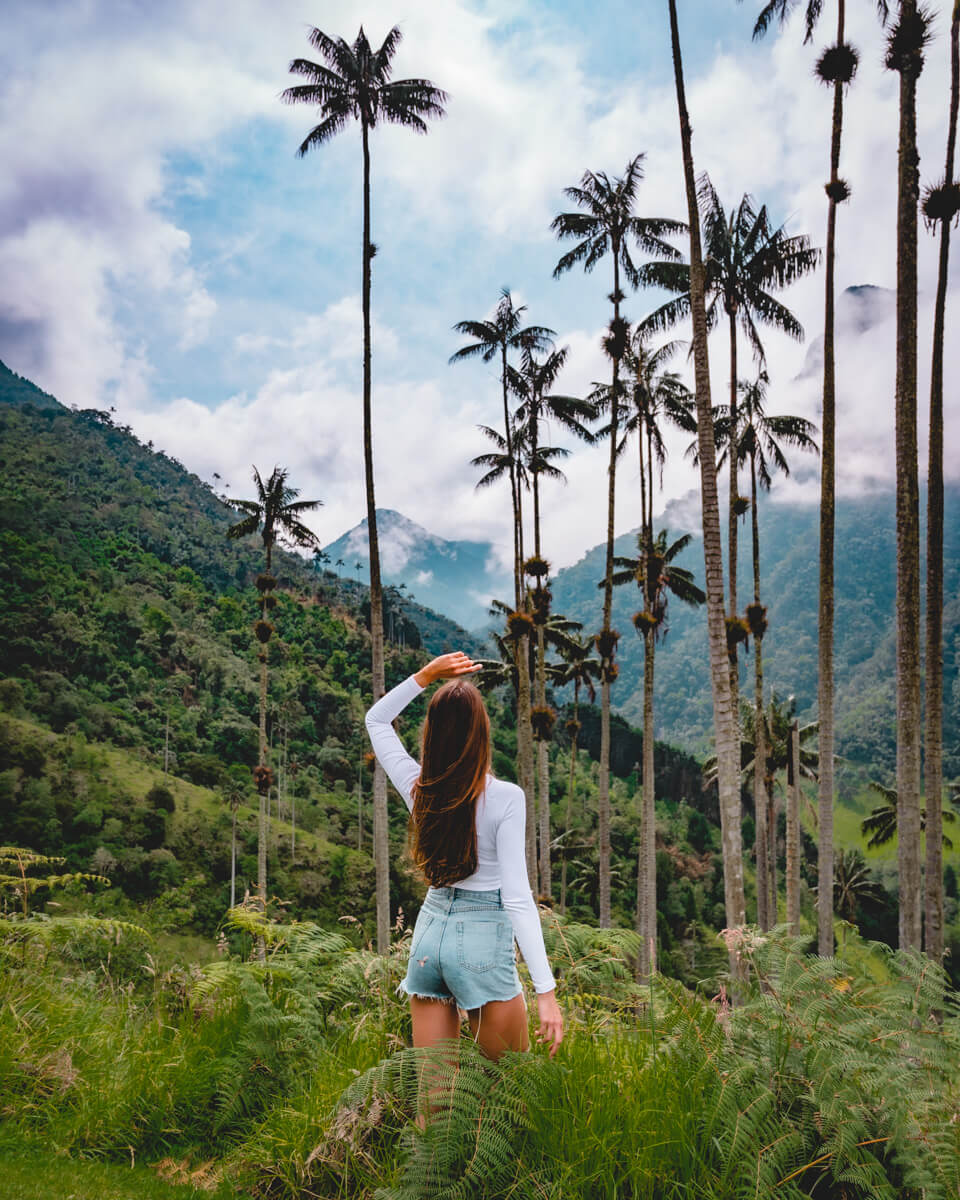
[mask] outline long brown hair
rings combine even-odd
[[[474,873],[477,867],[477,850],[475,816],[477,800],[483,791],[490,764],[490,731],[488,714],[479,691],[466,679],[455,679],[444,684],[434,695],[429,704],[423,731],[420,775],[412,787],[411,851],[414,860],[432,886],[448,886]]]

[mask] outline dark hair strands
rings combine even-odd
[[[438,887],[452,885],[474,873],[477,866],[477,850],[475,816],[477,802],[484,789],[490,762],[490,740],[489,719],[480,692],[466,680],[452,680],[439,689],[431,699],[423,731],[420,775],[413,787],[413,810],[411,820],[411,850],[413,859],[431,885]]]

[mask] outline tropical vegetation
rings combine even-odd
[[[888,413],[896,444],[895,515],[860,542],[848,531],[853,506],[837,503],[836,264],[839,209],[855,192],[840,172],[844,102],[860,56],[848,40],[846,0],[837,0],[835,41],[820,52],[816,77],[832,89],[819,426],[783,411],[763,337],[806,335],[781,290],[820,270],[822,252],[747,193],[728,208],[702,165],[710,147],[695,146],[677,0],[660,14],[669,33],[686,213],[640,215],[644,153],[634,153],[620,174],[586,169],[549,230],[564,244],[555,279],[580,268],[610,270],[609,308],[596,313],[605,368],[583,396],[562,385],[572,364],[554,329],[536,322],[505,286],[489,311],[456,322],[449,363],[488,363],[498,373],[473,466],[492,497],[509,488],[512,594],[490,602],[491,629],[471,634],[415,603],[404,586],[383,587],[374,460],[371,136],[384,123],[424,133],[454,100],[424,77],[393,80],[395,26],[376,50],[362,28],[352,43],[311,27],[318,62],[295,58],[282,102],[314,108],[299,156],[323,147],[355,120],[362,148],[360,415],[370,573],[321,547],[297,480],[253,466],[255,496],[222,495],[100,409],[69,410],[0,364],[0,1173],[16,1181],[41,1165],[45,1146],[78,1172],[77,1194],[112,1186],[107,1175],[82,1180],[84,1161],[153,1163],[137,1194],[194,1182],[223,1197],[892,1197],[960,1195],[960,851],[951,835],[960,788],[959,541],[946,520],[944,400],[951,226],[960,212],[960,183],[954,178],[960,75],[960,0],[953,0],[944,177],[921,192],[918,159],[918,78],[943,38],[917,0],[868,5],[886,28],[885,67],[898,78],[895,370]],[[409,1050],[409,1016],[395,994],[424,887],[406,851],[407,817],[363,737],[363,711],[437,652],[464,648],[480,661],[491,719],[491,769],[525,791],[527,877],[558,979],[569,1032],[556,1059],[535,1052],[488,1063],[471,1044]],[[605,510],[596,514],[598,547],[571,569],[552,568],[544,514],[549,489],[565,485],[570,441],[601,448]],[[921,614],[919,214],[937,237],[926,497],[925,611]],[[819,505],[802,519],[775,515],[766,494],[802,452],[818,473]],[[664,470],[677,437],[689,438],[698,507],[693,522],[659,511]],[[801,9],[808,44],[825,7],[818,0],[771,0],[759,8],[754,38]],[[770,528],[800,528],[817,568],[794,572]],[[710,334],[724,323],[729,370],[715,405]],[[397,720],[399,737],[415,749],[420,712]],[[740,658],[753,653],[752,701],[745,700]],[[619,536],[616,501],[629,505],[634,529]],[[741,573],[749,559],[752,598],[742,603]],[[624,484],[623,464],[635,462],[639,484]]]

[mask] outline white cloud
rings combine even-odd
[[[298,319],[251,329],[259,282],[236,271],[230,285],[249,307],[226,328],[233,297],[207,277],[248,253],[259,231],[231,225],[232,198],[220,193],[219,170],[256,148],[255,130],[271,125],[294,146],[311,114],[277,104],[289,58],[311,54],[303,32],[318,16],[304,0],[237,0],[224,22],[222,5],[160,5],[148,26],[134,7],[106,15],[100,6],[17,4],[3,51],[0,199],[0,353],[67,403],[103,406],[116,396],[124,420],[208,478],[216,469],[238,495],[248,491],[250,463],[287,465],[302,494],[326,501],[312,523],[326,541],[355,524],[364,510],[358,386],[360,347],[359,299],[324,259],[297,261],[295,278],[314,290],[289,297]],[[606,319],[607,263],[588,282],[572,272],[559,287],[547,278],[557,252],[547,225],[564,201],[560,190],[589,168],[618,172],[637,150],[647,151],[641,211],[685,215],[674,99],[669,74],[607,80],[587,74],[586,53],[547,10],[526,4],[408,1],[395,75],[427,74],[452,93],[448,117],[420,139],[403,130],[378,131],[375,145],[377,237],[406,258],[384,257],[395,286],[375,289],[377,362],[374,408],[378,504],[400,510],[443,537],[491,539],[505,561],[511,550],[506,486],[476,492],[469,460],[482,449],[475,425],[498,420],[495,371],[473,365],[447,371],[452,314],[434,295],[404,292],[403,264],[431,264],[439,290],[473,298],[465,263],[516,275],[539,254],[544,278],[514,278],[516,296],[529,296],[531,320],[557,325],[572,355],[561,389],[579,393],[609,371],[598,344]],[[688,83],[697,170],[708,170],[727,205],[748,189],[817,244],[823,241],[830,96],[812,77],[813,59],[795,21],[783,34],[759,44],[729,42]],[[880,68],[881,38],[870,12],[849,15],[862,66],[848,97],[842,171],[854,189],[839,221],[838,285],[895,285],[896,80]],[[887,321],[865,336],[840,336],[839,480],[841,489],[856,490],[893,477],[893,334]],[[544,535],[547,557],[560,566],[603,538],[606,521],[606,453],[603,447],[575,451],[565,466],[570,485],[545,487]],[[336,208],[284,197],[284,210],[256,215],[357,234],[358,149],[354,130],[325,149],[323,181],[341,197]],[[919,85],[920,138],[924,179],[942,172],[947,66],[941,27]],[[209,408],[187,394],[169,398],[158,379],[177,376],[178,356],[199,348],[241,363],[229,396]],[[771,407],[818,419],[818,380],[796,380],[806,349],[769,334]],[[205,263],[197,262],[187,218],[173,218],[171,204],[182,195],[225,214],[222,248]],[[925,412],[931,306],[936,266],[934,240],[921,234],[920,407]],[[822,324],[822,273],[784,296],[814,338]],[[672,436],[663,497],[683,497],[697,480],[683,453],[686,438]],[[629,455],[619,471],[617,529],[636,525],[636,472]],[[355,5],[339,0],[324,5],[323,26],[353,37]],[[371,0],[363,20],[373,41],[397,18],[388,0]],[[710,342],[714,400],[725,394],[726,340],[721,332]],[[951,344],[947,368],[948,421],[956,422],[958,349]],[[645,32],[666,49],[666,29],[660,9]],[[640,295],[627,301],[630,316],[641,316],[655,298]],[[811,496],[808,473],[781,494]]]

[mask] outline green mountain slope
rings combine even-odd
[[[73,745],[111,744],[118,752],[201,787],[248,799],[257,750],[258,672],[251,629],[256,612],[252,580],[262,567],[262,548],[253,537],[241,545],[224,536],[236,514],[183,465],[143,444],[103,412],[72,412],[47,397],[39,408],[33,387],[0,366],[0,609],[0,711],[38,722]],[[321,805],[311,831],[329,841],[358,844],[356,787],[369,779],[363,714],[369,695],[368,589],[315,570],[299,556],[280,552],[274,558],[279,584],[274,620],[280,635],[271,642],[268,730],[282,794],[274,799],[286,819],[295,803],[309,821],[309,805]],[[122,792],[134,807],[145,804],[146,780],[101,790],[98,761],[47,772],[34,738],[9,733],[0,765],[5,799],[0,807],[1,840],[50,853],[66,852],[84,870],[98,847],[130,867],[117,870],[130,896],[159,894],[169,883],[166,867],[144,877],[133,848],[181,855],[148,814],[131,818],[110,808]],[[476,642],[446,618],[407,602],[402,645],[388,644],[388,685],[420,666],[426,654],[460,646],[476,653]],[[304,912],[317,907],[309,887],[295,882],[283,893]],[[227,860],[220,835],[208,844],[207,867],[217,872]],[[354,881],[349,888],[362,915],[370,888]],[[393,831],[399,857],[407,816],[400,805]],[[411,879],[399,874],[396,901],[409,900]],[[129,825],[127,843],[110,821]]]
[[[881,493],[855,499],[843,498],[837,503],[836,614],[837,748],[854,777],[888,778],[895,765],[894,665],[895,537],[893,494]],[[776,503],[762,498],[759,511],[763,602],[768,606],[769,631],[764,640],[765,682],[781,696],[795,695],[802,715],[815,714],[817,657],[818,516],[816,508]],[[659,648],[656,678],[656,733],[659,738],[695,751],[707,747],[712,723],[704,610],[691,610],[673,600],[670,604],[667,633]],[[947,488],[945,551],[945,743],[947,776],[960,774],[960,681],[958,677],[958,644],[960,640],[960,523],[950,517],[960,509],[960,487]],[[631,586],[614,590],[614,626],[620,630],[620,675],[612,694],[616,708],[628,719],[637,723],[642,715],[642,641],[633,631],[632,616],[639,606],[639,590]],[[599,627],[600,595],[596,585],[603,572],[603,547],[595,547],[574,566],[560,571],[553,585],[555,609],[583,621],[587,630]],[[740,535],[740,576],[743,601],[753,597],[748,524]],[[682,505],[672,505],[658,524],[676,537],[691,528]],[[696,537],[678,561],[703,582],[702,542]],[[636,555],[636,533],[617,538],[616,554]],[[742,664],[742,694],[752,697],[752,662]]]

